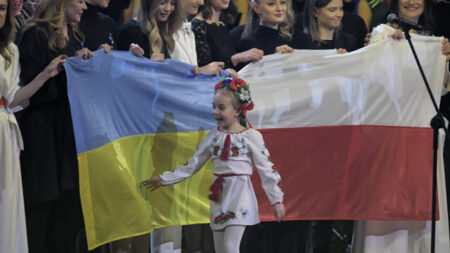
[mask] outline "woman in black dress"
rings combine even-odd
[[[204,0],[204,4],[199,13],[191,22],[195,37],[197,57],[199,66],[204,66],[214,61],[225,62],[225,68],[233,68],[240,63],[261,59],[263,55],[262,50],[253,48],[241,53],[236,53],[235,46],[229,31],[230,26],[234,23],[237,12],[236,6],[232,1],[226,2],[219,0]]]
[[[130,50],[137,56],[144,56],[155,61],[161,61],[165,58],[170,58],[169,53],[173,51],[175,44],[173,37],[174,33],[179,29],[182,24],[184,15],[178,0],[141,0],[137,20],[134,19],[120,27],[117,37],[116,49],[126,51]]]
[[[253,1],[244,31],[242,35],[243,38],[238,42],[237,49],[238,52],[243,52],[252,48],[256,48],[262,50],[265,55],[272,54],[276,52],[292,52],[291,43],[294,18],[291,0],[257,0]]]
[[[76,247],[76,236],[82,226],[82,219],[78,181],[78,167],[71,116],[67,94],[67,89],[65,73],[61,73],[47,81],[43,87],[30,99],[30,105],[17,115],[24,142],[24,150],[21,154],[21,163],[28,239],[30,252],[74,252]],[[84,1],[80,0],[52,0],[48,1],[39,1],[29,27],[24,31],[19,46],[21,70],[21,83],[26,84],[31,82],[53,59],[59,55],[91,57],[93,52],[81,48],[82,35],[77,28],[81,15],[86,8]]]

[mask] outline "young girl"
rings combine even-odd
[[[264,55],[272,54],[276,52],[284,53],[293,51],[290,45],[292,37],[292,33],[293,21],[294,21],[291,0],[252,0],[252,5],[242,37],[237,46],[237,52],[243,52],[252,48],[256,48],[262,50]]]
[[[261,134],[256,130],[246,127],[246,112],[253,109],[253,104],[251,100],[249,87],[241,78],[232,79],[228,78],[218,83],[215,88],[212,114],[217,123],[217,128],[210,131],[186,165],[179,166],[172,172],[167,171],[161,175],[142,182],[147,189],[154,190],[163,185],[175,184],[193,175],[201,169],[208,159],[212,159],[213,165],[214,181],[210,188],[212,192],[209,196],[211,200],[210,207],[210,224],[214,234],[214,245],[216,252],[239,252],[239,245],[246,226],[259,223],[258,206],[255,194],[250,179],[252,172],[252,159],[260,175],[264,189],[274,210],[274,214],[278,221],[282,220],[285,214],[285,209],[283,203],[283,192],[278,186],[280,177],[270,159],[269,153],[265,145]]]

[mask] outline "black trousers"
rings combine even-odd
[[[83,222],[80,199],[78,191],[65,191],[57,200],[34,206],[25,208],[29,253],[76,253],[77,235],[83,227]]]

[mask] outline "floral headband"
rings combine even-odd
[[[214,89],[217,90],[222,88],[225,87],[229,88],[234,94],[236,98],[239,102],[240,104],[240,108],[243,115],[246,116],[246,112],[249,111],[253,110],[254,106],[254,104],[251,99],[250,91],[250,87],[249,86],[243,79],[237,78],[226,77],[226,78],[221,80],[220,82],[216,84]]]

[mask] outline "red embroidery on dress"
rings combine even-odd
[[[232,152],[232,156],[238,156],[239,154],[239,148],[235,146],[233,146],[231,150]]]
[[[215,146],[214,148],[213,155],[218,155],[218,152],[220,148],[219,146]]]

